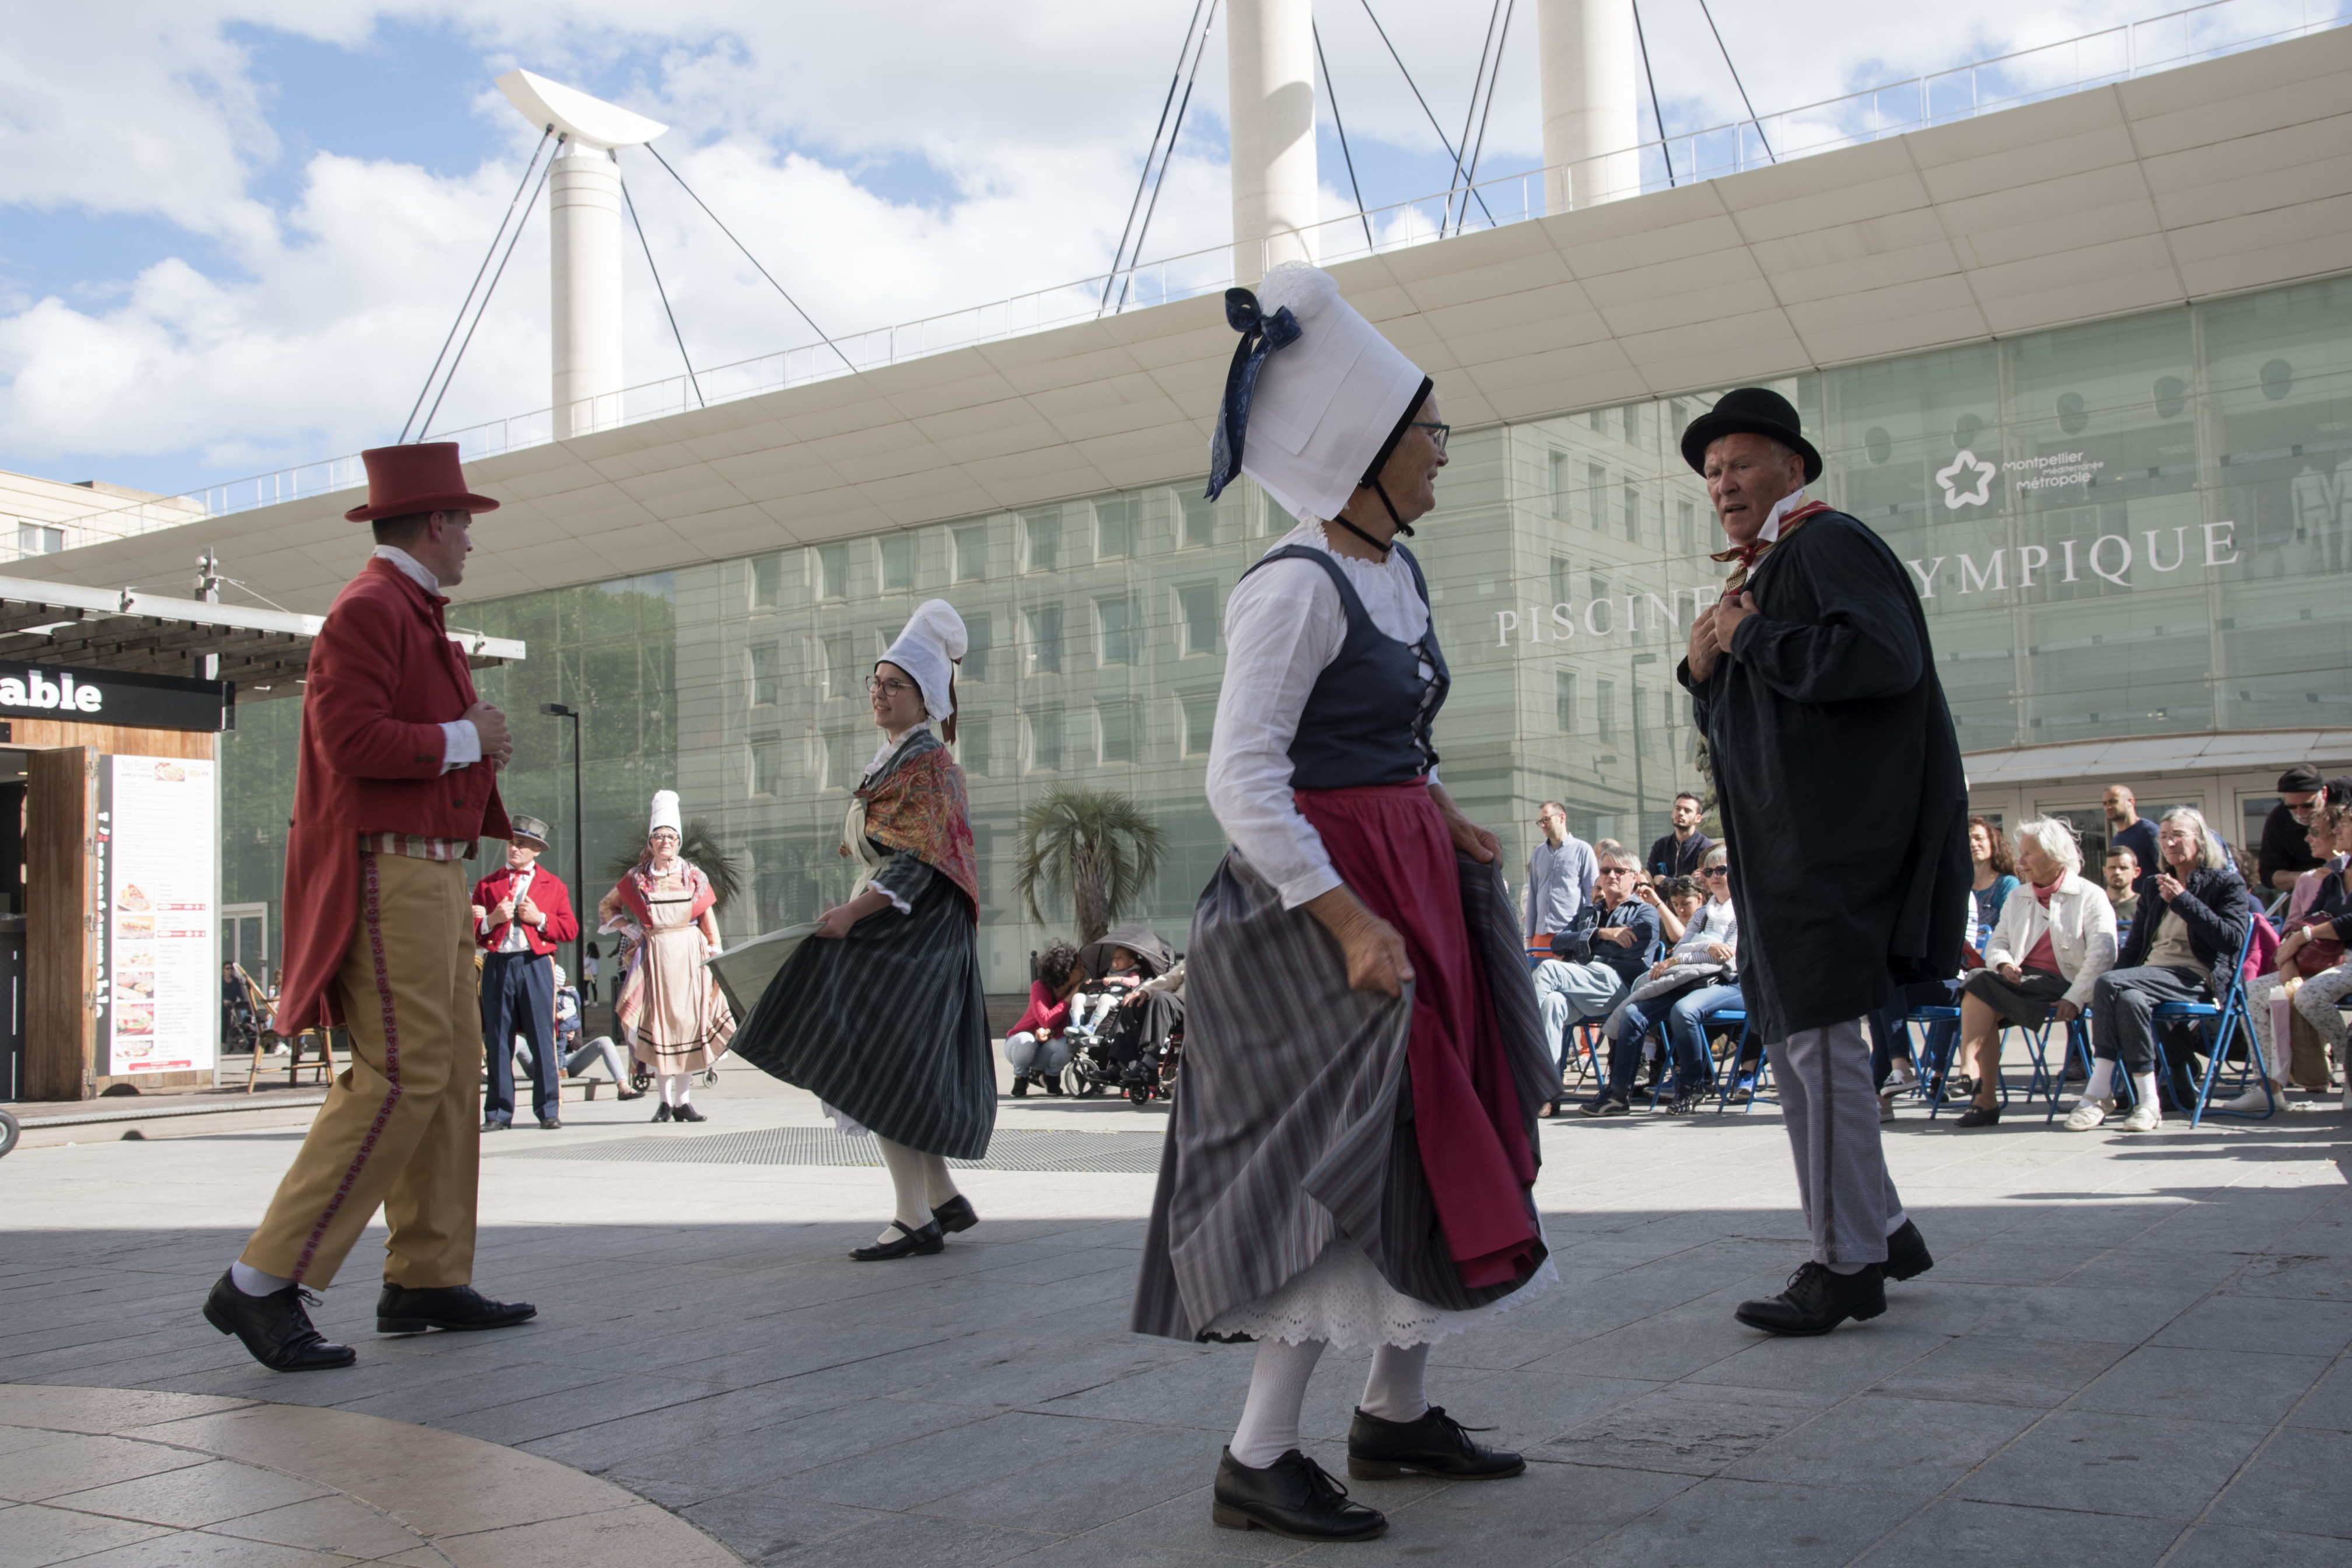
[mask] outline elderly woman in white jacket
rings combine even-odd
[[[1962,1129],[1996,1124],[2000,1117],[2000,1041],[2005,1026],[2037,1027],[2051,1020],[2072,1021],[2088,1008],[2097,977],[2114,966],[2118,950],[2114,908],[2103,891],[2081,876],[2081,852],[2073,827],[2063,820],[2046,817],[2026,822],[2017,831],[2019,885],[2008,897],[1984,949],[1984,968],[1971,972],[1962,985],[1960,1026],[1964,1056],[1972,1062],[1977,1085],[1974,1103],[1956,1122]]]

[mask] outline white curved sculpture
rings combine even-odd
[[[603,150],[642,144],[661,135],[669,128],[627,110],[526,70],[517,69],[499,77],[496,83],[512,104],[535,126],[551,125],[575,146],[583,143]]]

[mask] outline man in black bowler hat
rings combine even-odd
[[[1956,972],[1969,879],[1966,791],[1955,731],[1936,673],[1923,607],[1907,573],[1887,544],[1858,521],[1803,494],[1823,466],[1789,400],[1764,387],[1732,390],[1682,434],[1682,454],[1703,477],[1730,547],[1714,558],[1733,567],[1719,605],[1696,616],[1680,675],[1709,745],[1741,934],[1741,967],[1750,1019],[1770,1053],[1813,1250],[1781,1295],[1740,1305],[1738,1321],[1776,1334],[1817,1334],[1885,1311],[1884,1280],[1921,1274],[1933,1263],[1885,1169],[1864,1019],[1899,986]]]

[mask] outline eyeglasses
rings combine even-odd
[[[869,697],[895,696],[914,691],[917,688],[905,681],[877,677],[869,677],[865,683],[865,688]]]
[[[1706,878],[1723,878],[1728,875],[1727,867],[1713,867],[1701,869],[1700,875]]]
[[[1441,453],[1445,452],[1450,436],[1450,425],[1443,422],[1412,421],[1410,427],[1425,429],[1431,432],[1431,439]]]
[[[1619,867],[1601,867],[1597,874],[1602,877],[1631,877],[1636,874],[1633,868]]]

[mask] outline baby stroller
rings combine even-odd
[[[1176,961],[1168,945],[1146,926],[1121,926],[1081,952],[1081,962],[1089,978],[1074,995],[1066,1036],[1072,1055],[1064,1074],[1069,1092],[1081,1099],[1118,1092],[1138,1107],[1167,1095],[1174,1077],[1171,1036],[1181,1044],[1181,997],[1156,990],[1131,1005],[1124,1005],[1141,982],[1162,976]]]

